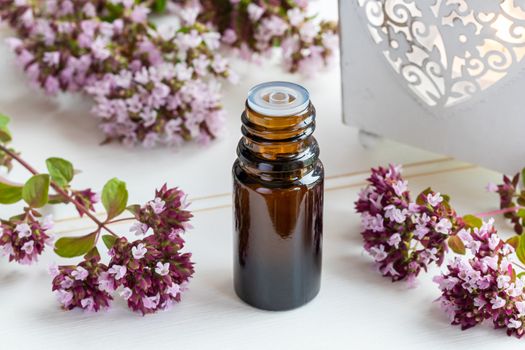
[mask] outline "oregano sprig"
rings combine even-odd
[[[371,175],[368,179],[369,185],[360,192],[359,198],[355,203],[356,211],[361,214],[362,232],[365,250],[372,255],[380,272],[394,281],[407,280],[411,285],[415,285],[416,278],[422,270],[426,271],[429,265],[435,263],[440,266],[449,247],[460,252],[464,249],[455,237],[456,232],[465,225],[464,220],[456,214],[449,202],[449,197],[434,191],[430,188],[423,191],[417,196],[416,201],[412,201],[407,183],[401,175],[401,167],[391,165],[387,168],[379,167],[371,170]]]
[[[392,166],[372,169],[368,186],[362,190],[356,203],[356,209],[361,215],[365,250],[372,255],[381,273],[395,281],[406,280],[413,282],[421,270],[433,263],[440,265],[447,259],[446,268],[434,280],[439,286],[441,295],[438,301],[453,325],[460,325],[462,329],[468,329],[487,320],[491,321],[495,328],[504,328],[509,336],[522,337],[525,333],[525,234],[523,236],[525,192],[519,185],[520,173],[511,178],[504,176],[502,185],[488,184],[489,191],[498,193],[500,197],[500,210],[459,217],[450,205],[450,198],[428,189],[419,194],[415,202],[411,202],[407,182],[401,177],[401,167]],[[494,216],[501,213],[510,220],[517,234],[505,241],[501,239],[494,225],[494,220],[483,221],[482,217]],[[525,170],[520,176],[525,177]]]
[[[505,218],[509,220],[513,226],[514,231],[519,235],[523,233],[525,225],[525,167],[521,172],[516,174],[511,179],[509,176],[503,175],[503,183],[498,185],[491,183],[487,184],[487,190],[491,192],[497,193],[500,199],[500,208]]]
[[[155,198],[142,206],[136,204],[128,206],[128,191],[124,182],[116,178],[110,179],[103,187],[100,198],[107,213],[103,221],[96,216],[94,205],[100,199],[91,189],[77,190],[71,187],[76,172],[71,162],[61,158],[54,157],[46,159],[47,173],[41,173],[23,159],[21,155],[8,146],[11,140],[11,134],[8,128],[9,118],[0,114],[0,165],[10,169],[15,162],[25,168],[31,175],[24,184],[17,184],[5,179],[0,180],[0,204],[11,205],[22,201],[24,205],[21,214],[0,221],[0,251],[11,260],[28,265],[36,261],[47,245],[52,245],[52,237],[49,233],[53,225],[50,217],[43,218],[39,210],[46,205],[61,204],[74,206],[80,215],[88,218],[97,226],[93,231],[81,236],[62,237],[54,243],[54,252],[59,256],[68,258],[83,257],[81,262],[76,265],[58,266],[52,268],[53,281],[52,287],[64,309],[80,308],[91,311],[98,311],[109,306],[114,294],[118,293],[127,301],[130,308],[145,314],[168,308],[172,303],[180,301],[181,295],[194,272],[190,254],[181,252],[185,242],[181,236],[190,226],[188,222],[192,216],[188,209],[184,192],[176,188],[169,188],[165,185],[155,192]],[[109,225],[126,220],[135,220],[131,230],[142,238],[131,241],[115,233]],[[102,262],[97,245],[101,237],[111,259],[107,265]],[[131,213],[130,217],[119,218],[126,210]]]
[[[277,46],[282,46],[282,62],[287,70],[310,75],[331,64],[338,48],[337,26],[334,22],[320,21],[308,13],[308,2],[303,0],[260,1],[256,0],[231,1],[185,0],[67,0],[30,1],[0,0],[0,19],[11,26],[17,35],[7,41],[16,55],[16,61],[25,72],[32,85],[40,87],[49,95],[55,95],[63,91],[81,93],[93,98],[94,104],[93,113],[97,118],[106,137],[106,142],[117,141],[129,145],[140,144],[147,148],[158,144],[177,146],[192,140],[205,144],[218,136],[224,123],[225,113],[223,109],[220,84],[226,80],[234,83],[239,79],[222,54],[221,47],[226,47],[232,52],[237,52],[241,58],[258,61],[267,58]],[[153,23],[150,14],[168,11],[179,20],[169,21],[169,25]]]

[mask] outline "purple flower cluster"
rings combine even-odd
[[[226,78],[234,82],[237,78],[229,69],[228,62],[218,54],[220,35],[199,23],[187,23],[178,30],[157,30],[148,23],[147,15],[151,10],[143,3],[132,1],[100,0],[56,0],[32,2],[9,0],[0,0],[0,16],[15,28],[19,38],[10,39],[10,44],[17,55],[17,59],[34,85],[42,87],[49,94],[55,94],[61,91],[81,91],[93,97],[95,101],[93,112],[99,119],[108,141],[117,140],[130,145],[140,143],[149,148],[157,144],[179,145],[185,141],[194,140],[205,143],[217,136],[221,130],[224,114],[221,108],[218,78]]]
[[[101,264],[98,256],[88,258],[76,267],[62,266],[58,268],[53,283],[53,288],[64,308],[71,309],[78,307],[86,310],[97,311],[108,306],[113,294],[117,293],[126,300],[130,309],[145,314],[163,310],[180,301],[181,296],[194,272],[193,264],[190,253],[181,253],[185,242],[181,235],[190,227],[189,222],[192,216],[187,209],[186,194],[177,188],[169,188],[165,185],[155,192],[155,198],[144,205],[133,209],[137,221],[131,228],[131,232],[143,237],[131,242],[125,237],[115,238],[109,251],[111,259],[108,265]]]
[[[0,225],[0,254],[8,256],[9,261],[15,261],[22,264],[29,265],[38,260],[38,256],[41,255],[46,245],[52,245],[54,238],[47,231],[53,227],[53,222],[50,216],[46,216],[42,221],[37,220],[31,213],[23,214],[23,220],[17,221],[3,221]]]
[[[303,0],[288,1],[280,0],[264,1],[260,0],[246,1],[230,0],[230,7],[225,6],[222,2],[210,0],[201,0],[202,7],[201,16],[212,20],[222,35],[222,41],[237,50],[241,58],[258,61],[262,57],[269,56],[275,46],[281,46],[283,62],[286,69],[291,72],[298,72],[307,76],[311,76],[332,62],[338,47],[337,27],[335,23],[326,21],[316,22],[312,16],[308,14],[308,2]]]
[[[152,234],[130,244],[125,238],[120,238],[110,251],[111,259],[108,272],[104,273],[99,279],[100,286],[109,292],[121,287],[120,295],[126,300],[130,309],[146,314],[169,308],[173,303],[181,301],[181,293],[185,290],[190,278],[194,271],[190,253],[180,254],[179,250],[183,247],[184,240],[178,235],[173,235],[169,240],[159,235]]]
[[[227,62],[219,53],[220,44],[231,46],[243,58],[251,60],[270,55],[274,46],[282,46],[283,62],[289,71],[310,75],[329,64],[337,51],[337,24],[330,22],[316,22],[308,14],[307,1],[264,1],[260,0],[248,1],[173,0],[166,2],[181,24],[176,30],[167,26],[153,26],[147,21],[155,2],[147,0],[48,0],[44,1],[0,0],[0,17],[15,29],[18,37],[7,40],[17,56],[17,61],[29,77],[31,84],[43,88],[50,96],[63,91],[83,92],[93,97],[95,104],[92,111],[98,118],[108,141],[116,140],[129,145],[141,144],[147,148],[160,144],[176,146],[193,139],[205,144],[219,135],[223,125],[224,113],[222,109],[219,78],[235,82],[239,79],[230,69]]]
[[[8,21],[17,32],[19,38],[11,38],[7,41],[17,55],[17,62],[25,71],[30,80],[32,85],[41,87],[49,94],[53,95],[60,91],[80,91],[87,84],[97,79],[99,74],[104,73],[104,64],[113,65],[113,58],[106,44],[116,39],[123,29],[123,21],[105,22],[98,20],[96,10],[100,8],[100,3],[96,6],[89,1],[84,0],[72,2],[68,0],[62,0],[39,2],[34,2],[7,0],[0,0],[0,15],[4,20]]]
[[[131,229],[137,235],[147,235],[142,239],[129,243],[124,237],[118,240],[110,251],[111,259],[108,272],[101,277],[101,283],[109,291],[122,287],[121,294],[127,301],[130,308],[143,314],[155,312],[169,307],[175,302],[180,302],[180,292],[184,291],[194,271],[190,253],[178,253],[184,246],[184,241],[181,236],[190,226],[188,222],[192,216],[187,210],[186,195],[177,188],[168,188],[165,184],[161,189],[156,191],[155,199],[135,211],[138,222]]]
[[[525,332],[525,296],[524,291],[525,279],[521,274],[517,274],[513,266],[513,258],[514,248],[500,239],[493,225],[493,219],[478,228],[460,230],[458,234],[468,251],[465,257],[456,257],[447,265],[448,271],[433,279],[439,285],[442,295],[439,299],[440,304],[447,314],[454,325],[460,325],[462,329],[468,329],[488,319],[492,320],[495,328],[504,328],[509,336],[514,335],[521,338]]]
[[[160,143],[172,146],[180,146],[183,142],[193,139],[205,144],[221,132],[225,112],[221,109],[219,85],[214,83],[207,83],[203,80],[194,78],[195,68],[185,63],[166,63],[157,67],[143,68],[130,74],[126,71],[122,71],[118,74],[107,74],[100,80],[88,87],[87,91],[93,95],[97,103],[93,110],[101,119],[101,126],[108,138],[121,140],[125,144],[132,145],[140,141],[144,147],[150,148]],[[210,65],[210,61],[203,55],[195,60]],[[208,74],[208,67],[198,71],[203,74]]]
[[[186,194],[178,188],[168,188],[166,184],[157,190],[155,195],[155,199],[149,202],[138,210],[136,214],[139,222],[143,225],[141,229],[136,228],[136,234],[145,234],[150,228],[158,234],[156,235],[161,235],[168,240],[175,239],[186,230],[191,228],[189,221],[193,215],[186,209],[189,205]]]
[[[401,175],[401,167],[391,165],[387,168],[379,167],[372,170],[371,175],[368,179],[369,185],[360,192],[359,198],[355,204],[357,212],[361,213],[362,231],[365,250],[373,257],[380,272],[394,281],[406,280],[413,286],[416,278],[422,269],[426,271],[428,266],[433,263],[441,265],[444,259],[444,254],[448,250],[446,240],[463,226],[463,222],[449,205],[447,196],[428,190],[421,193],[415,202],[411,201],[407,184]]]
[[[85,260],[76,266],[62,266],[58,267],[54,266],[50,268],[50,272],[53,277],[52,285],[52,289],[56,294],[58,300],[64,309],[71,310],[75,308],[79,308],[88,311],[98,311],[109,307],[112,296],[107,292],[100,288],[98,278],[106,272],[108,268],[104,264],[100,263],[100,257],[96,256]]]
[[[83,190],[79,191],[72,191],[72,197],[86,208],[89,210],[93,211],[95,210],[94,205],[100,201],[100,195],[97,193],[88,188],[88,189]],[[84,213],[81,209],[77,208],[78,213],[81,217],[85,214]]]
[[[525,192],[523,188],[520,188],[520,177],[522,184],[525,184],[525,179],[521,178],[521,174],[519,173],[511,178],[503,174],[503,183],[498,185],[491,183],[487,184],[487,191],[496,193],[499,196],[501,213],[503,213],[505,218],[509,220],[513,226],[515,232],[519,235],[521,235],[525,226],[525,218],[522,214],[518,212],[518,209],[523,209],[525,206]],[[523,171],[524,177],[525,175],[525,171]]]

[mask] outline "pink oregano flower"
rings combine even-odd
[[[51,244],[52,238],[48,231],[52,228],[53,222],[49,216],[43,217],[40,211],[43,206],[54,204],[69,204],[79,212],[79,216],[91,220],[96,226],[90,233],[59,238],[54,245],[54,253],[65,258],[83,257],[82,261],[76,265],[51,266],[49,271],[53,277],[52,289],[56,294],[59,302],[65,310],[80,309],[95,312],[107,308],[116,294],[122,296],[132,310],[146,314],[166,309],[181,300],[181,296],[194,272],[191,254],[182,252],[185,242],[182,236],[187,229],[192,228],[188,221],[192,218],[185,193],[177,188],[169,188],[166,184],[156,191],[154,199],[141,206],[137,204],[127,205],[128,193],[126,183],[115,177],[106,182],[101,192],[102,203],[107,214],[105,219],[99,219],[95,213],[94,204],[100,197],[89,189],[80,191],[72,189],[71,184],[75,174],[75,169],[72,163],[62,158],[52,157],[45,160],[48,173],[40,173],[21,157],[20,153],[6,145],[12,140],[8,125],[10,118],[0,115],[1,128],[0,143],[0,167],[11,168],[11,162],[15,161],[31,173],[31,177],[20,187],[15,187],[9,183],[3,185],[12,191],[0,191],[0,201],[5,204],[13,204],[24,201],[23,213],[5,220],[0,218],[0,252],[11,260],[25,265],[35,262],[46,244]],[[135,222],[130,229],[142,238],[130,241],[114,232],[110,225],[128,220]],[[102,261],[99,251],[101,239],[107,248],[110,260],[107,265]],[[125,211],[132,213],[133,217],[121,217]]]
[[[52,270],[53,277],[52,290],[56,293],[57,299],[63,308],[67,310],[78,308],[88,311],[98,311],[109,307],[112,296],[106,291],[100,288],[98,280],[99,276],[107,271],[107,266],[99,262],[101,257],[93,257],[85,260],[76,266],[61,266]]]
[[[429,189],[422,192],[415,202],[411,201],[407,181],[401,177],[401,167],[391,165],[387,168],[380,167],[372,169],[371,175],[368,179],[369,185],[360,192],[359,197],[355,204],[356,210],[361,214],[362,234],[364,241],[364,248],[373,258],[380,273],[392,279],[392,281],[407,280],[411,285],[415,285],[415,280],[421,270],[426,270],[431,263],[442,264],[447,247],[447,239],[453,235],[464,225],[462,220],[449,205],[447,196],[442,195]]]
[[[525,210],[525,169],[523,169],[521,173],[518,173],[511,177],[503,175],[503,183],[497,185],[493,183],[489,183],[486,187],[487,191],[495,193],[499,196],[500,202],[500,211],[496,212],[504,215],[505,218],[512,223],[515,232],[519,235],[521,235],[525,226],[525,219],[520,211]],[[492,214],[490,211],[485,214]]]
[[[94,98],[95,105],[92,111],[99,119],[101,128],[107,136],[107,141],[120,141],[127,145],[141,144],[145,147],[152,147],[158,144],[177,146],[192,139],[205,144],[219,135],[223,127],[224,113],[221,105],[220,80],[237,80],[236,76],[230,70],[228,63],[219,53],[220,35],[201,23],[188,24],[168,36],[149,25],[147,18],[150,9],[139,1],[114,2],[107,0],[100,0],[94,7],[91,0],[66,0],[26,2],[2,0],[0,4],[0,17],[11,25],[16,31],[19,39],[11,39],[9,43],[30,80],[32,85],[42,87],[47,94],[54,95],[62,91],[86,93]],[[120,6],[126,8],[114,18],[108,14],[108,8]],[[26,21],[19,21],[19,15],[28,13]]]
[[[181,235],[190,227],[188,222],[192,216],[187,209],[186,194],[177,188],[169,188],[165,185],[156,191],[154,199],[143,206],[132,209],[137,220],[132,229],[146,236],[131,242],[123,237],[115,239],[109,251],[111,259],[108,265],[101,263],[97,252],[76,266],[53,266],[50,270],[53,277],[53,290],[63,308],[69,310],[78,308],[88,311],[97,311],[108,308],[112,299],[117,295],[125,299],[132,310],[145,314],[167,309],[180,300],[194,272],[193,264],[190,253],[181,253],[185,242]],[[17,229],[24,238],[32,233],[29,227],[22,224]]]
[[[53,222],[51,216],[47,216],[40,220],[34,217],[32,213],[28,212],[23,217],[18,220],[1,222],[0,227],[0,255],[4,255],[8,257],[9,261],[15,261],[22,264],[29,265],[37,261],[46,246],[53,244],[54,238],[48,231],[53,227]]]
[[[495,328],[503,328],[509,336],[522,337],[525,333],[525,239],[518,234],[503,242],[494,226],[494,218],[485,222],[472,214],[459,218],[450,206],[448,197],[427,189],[418,196],[416,202],[410,202],[407,184],[401,176],[399,167],[390,166],[386,168],[380,167],[372,170],[368,186],[362,190],[356,203],[356,210],[361,213],[365,248],[373,257],[383,275],[391,277],[393,281],[404,279],[413,280],[421,269],[426,269],[429,263],[435,262],[440,266],[449,247],[456,255],[447,262],[446,270],[432,280],[439,285],[442,294],[437,300],[453,325],[459,325],[463,329],[471,328],[487,320],[491,320]],[[519,190],[520,174],[512,178],[505,177],[502,185],[489,185],[487,189],[500,195],[500,210],[479,214],[481,216],[504,214],[513,224],[521,226],[519,210],[525,202]],[[522,231],[515,228],[517,234]]]
[[[221,2],[210,0],[199,1],[202,8],[201,15],[203,19],[210,20],[217,26],[222,36],[222,42],[232,47],[242,59],[260,62],[262,58],[271,56],[273,48],[277,46],[281,46],[282,60],[285,69],[291,72],[298,72],[306,76],[312,76],[333,62],[338,49],[337,25],[333,22],[316,20],[314,16],[308,11],[308,1],[287,1],[283,0],[267,2],[258,1],[246,2],[231,2],[232,7],[224,7]],[[182,1],[191,5],[192,0]]]
[[[467,249],[466,256],[457,256],[447,264],[447,270],[440,275],[435,277],[434,281],[438,284],[442,294],[438,300],[441,306],[448,316],[452,324],[460,325],[462,329],[468,329],[487,320],[491,320],[495,328],[504,328],[508,335],[514,335],[520,339],[525,333],[525,277],[516,270],[515,248],[500,239],[491,219],[479,227],[462,229],[458,235]]]
[[[180,301],[182,292],[186,287],[193,272],[193,264],[189,253],[181,254],[177,251],[183,248],[184,242],[179,235],[168,240],[166,236],[153,234],[135,242],[130,243],[124,238],[120,238],[110,251],[111,258],[108,273],[102,275],[99,282],[105,291],[114,291],[121,288],[120,294],[126,299],[130,308],[143,314],[151,313],[168,308],[173,304]],[[112,267],[117,271],[112,273]]]
[[[168,1],[165,6],[180,19],[181,27],[151,26],[147,16],[158,10],[159,2],[142,0],[74,0],[32,1],[0,0],[0,17],[15,30],[17,38],[8,39],[8,44],[17,56],[17,62],[26,73],[32,86],[41,87],[48,95],[55,95],[63,91],[85,93],[94,99],[93,113],[100,122],[100,127],[107,137],[105,141],[117,141],[129,145],[139,144],[147,148],[162,145],[177,146],[193,140],[205,145],[222,133],[226,113],[222,110],[221,81],[236,83],[239,79],[219,52],[221,45],[227,45],[243,59],[258,61],[271,55],[274,47],[281,46],[283,66],[291,72],[299,72],[308,76],[331,64],[338,50],[337,24],[332,22],[318,21],[308,13],[307,1],[231,2],[231,6],[219,1],[201,0]]]

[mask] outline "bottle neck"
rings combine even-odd
[[[319,155],[319,148],[316,140],[312,135],[315,129],[315,109],[311,103],[305,110],[297,115],[289,116],[266,116],[253,111],[248,105],[242,115],[242,132],[243,136],[239,142],[237,152],[241,166],[248,172],[259,177],[275,180],[292,180],[303,176],[313,169]]]

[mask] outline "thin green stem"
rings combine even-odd
[[[517,263],[513,262],[512,264],[520,268],[525,271],[525,267]]]
[[[110,221],[106,222],[106,224],[112,224],[120,222],[127,221],[136,220],[136,218],[134,217],[126,217],[128,218],[123,218]]]
[[[90,210],[81,203],[74,198],[66,191],[51,180],[50,184],[53,189],[59,194],[66,198],[69,202],[73,203],[80,212],[84,214],[97,224],[99,228],[102,228],[115,237],[120,237],[105,225],[107,224],[97,219],[95,215],[92,214]],[[34,175],[38,175],[40,173],[28,163],[15,153],[11,151],[3,145],[0,144],[0,150],[7,154]]]

